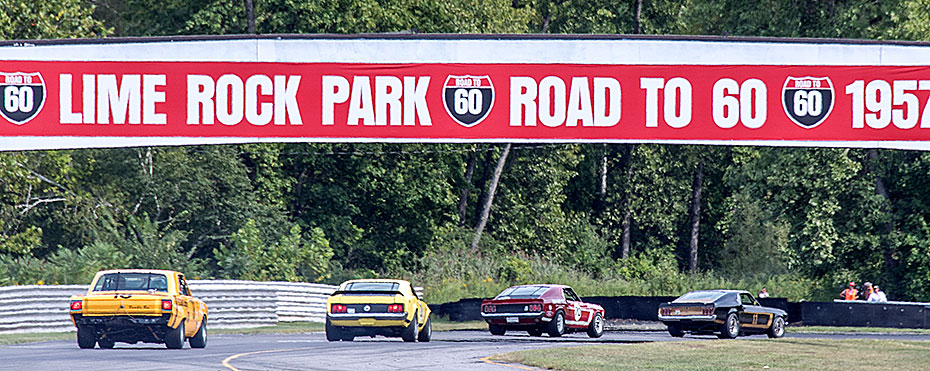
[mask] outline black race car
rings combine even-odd
[[[703,290],[689,292],[671,302],[659,305],[658,318],[666,325],[671,336],[682,337],[685,333],[698,334],[716,334],[721,338],[735,338],[741,335],[766,334],[771,338],[778,338],[784,336],[787,313],[780,309],[761,306],[749,292],[741,290]]]

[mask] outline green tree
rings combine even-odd
[[[197,12],[216,2],[212,0],[94,0],[94,18],[99,20],[111,28],[113,36],[167,36],[185,33],[188,23]],[[226,1],[227,4],[242,7],[242,1]]]
[[[305,239],[299,226],[293,225],[287,235],[282,236],[278,243],[270,243],[263,240],[259,229],[254,221],[250,220],[232,236],[230,246],[221,245],[214,251],[223,276],[227,278],[235,278],[251,280],[267,280],[298,281],[302,280],[321,281],[329,276],[329,262],[333,255],[327,240],[319,228],[311,230],[309,236]]]
[[[51,39],[55,38],[102,37],[108,35],[111,31],[100,22],[92,17],[94,6],[83,0],[46,0],[42,1],[24,0],[0,0],[0,39]]]
[[[420,256],[440,226],[455,223],[458,198],[453,180],[463,176],[458,165],[464,163],[456,145],[324,144],[297,144],[289,146],[290,155],[284,165],[291,177],[297,178],[289,201],[291,213],[301,225],[321,227],[330,239],[337,258],[348,268],[377,268],[387,271],[415,261],[415,257]]]
[[[533,13],[529,7],[513,7],[511,1],[499,0],[482,1],[478,0],[454,0],[446,1],[424,0],[392,0],[386,1],[364,0],[261,0],[255,2],[256,32],[261,33],[367,33],[411,31],[430,33],[526,33],[529,20]],[[243,3],[214,0],[204,6],[190,18],[185,33],[228,34],[247,33],[246,11]]]
[[[796,1],[772,0],[753,1],[735,0],[709,1],[701,0],[686,0],[681,5],[677,33],[702,35],[800,37],[851,38],[855,39],[874,38],[884,39],[890,38],[901,15],[902,0],[877,1],[865,0],[818,0]]]

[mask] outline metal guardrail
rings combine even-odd
[[[87,285],[58,285],[52,286],[26,285],[24,286],[16,286],[0,287],[0,333],[29,333],[75,331],[74,327],[68,317],[69,299],[71,295],[87,293]]]
[[[327,298],[338,287],[331,285],[291,282],[226,280],[189,280],[192,293],[207,304],[210,328],[243,328],[275,325],[279,322],[325,322],[325,305]],[[70,332],[76,330],[69,318],[69,298],[73,295],[81,295],[87,292],[87,285],[24,285],[0,287],[0,334],[11,333]],[[416,287],[418,295],[423,296],[422,287]]]

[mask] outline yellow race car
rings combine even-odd
[[[123,269],[98,272],[85,295],[71,296],[70,317],[77,330],[77,343],[81,349],[92,348],[97,344],[102,348],[113,348],[116,342],[135,343],[164,343],[168,349],[181,349],[187,339],[192,348],[205,348],[207,341],[207,321],[208,309],[205,303],[192,295],[183,274],[175,271],[138,269]]]
[[[406,342],[428,342],[431,338],[430,310],[426,303],[419,299],[410,282],[402,280],[376,279],[347,280],[328,298],[326,307],[327,315],[325,328],[327,341],[352,341],[357,336],[372,336],[400,337]]]

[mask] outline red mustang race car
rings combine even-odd
[[[508,288],[503,291],[495,298],[482,301],[481,314],[488,324],[492,335],[504,335],[507,330],[526,331],[532,336],[541,336],[544,331],[554,338],[566,333],[586,331],[589,336],[595,338],[602,336],[604,327],[604,309],[598,305],[583,302],[568,285],[522,285]]]

